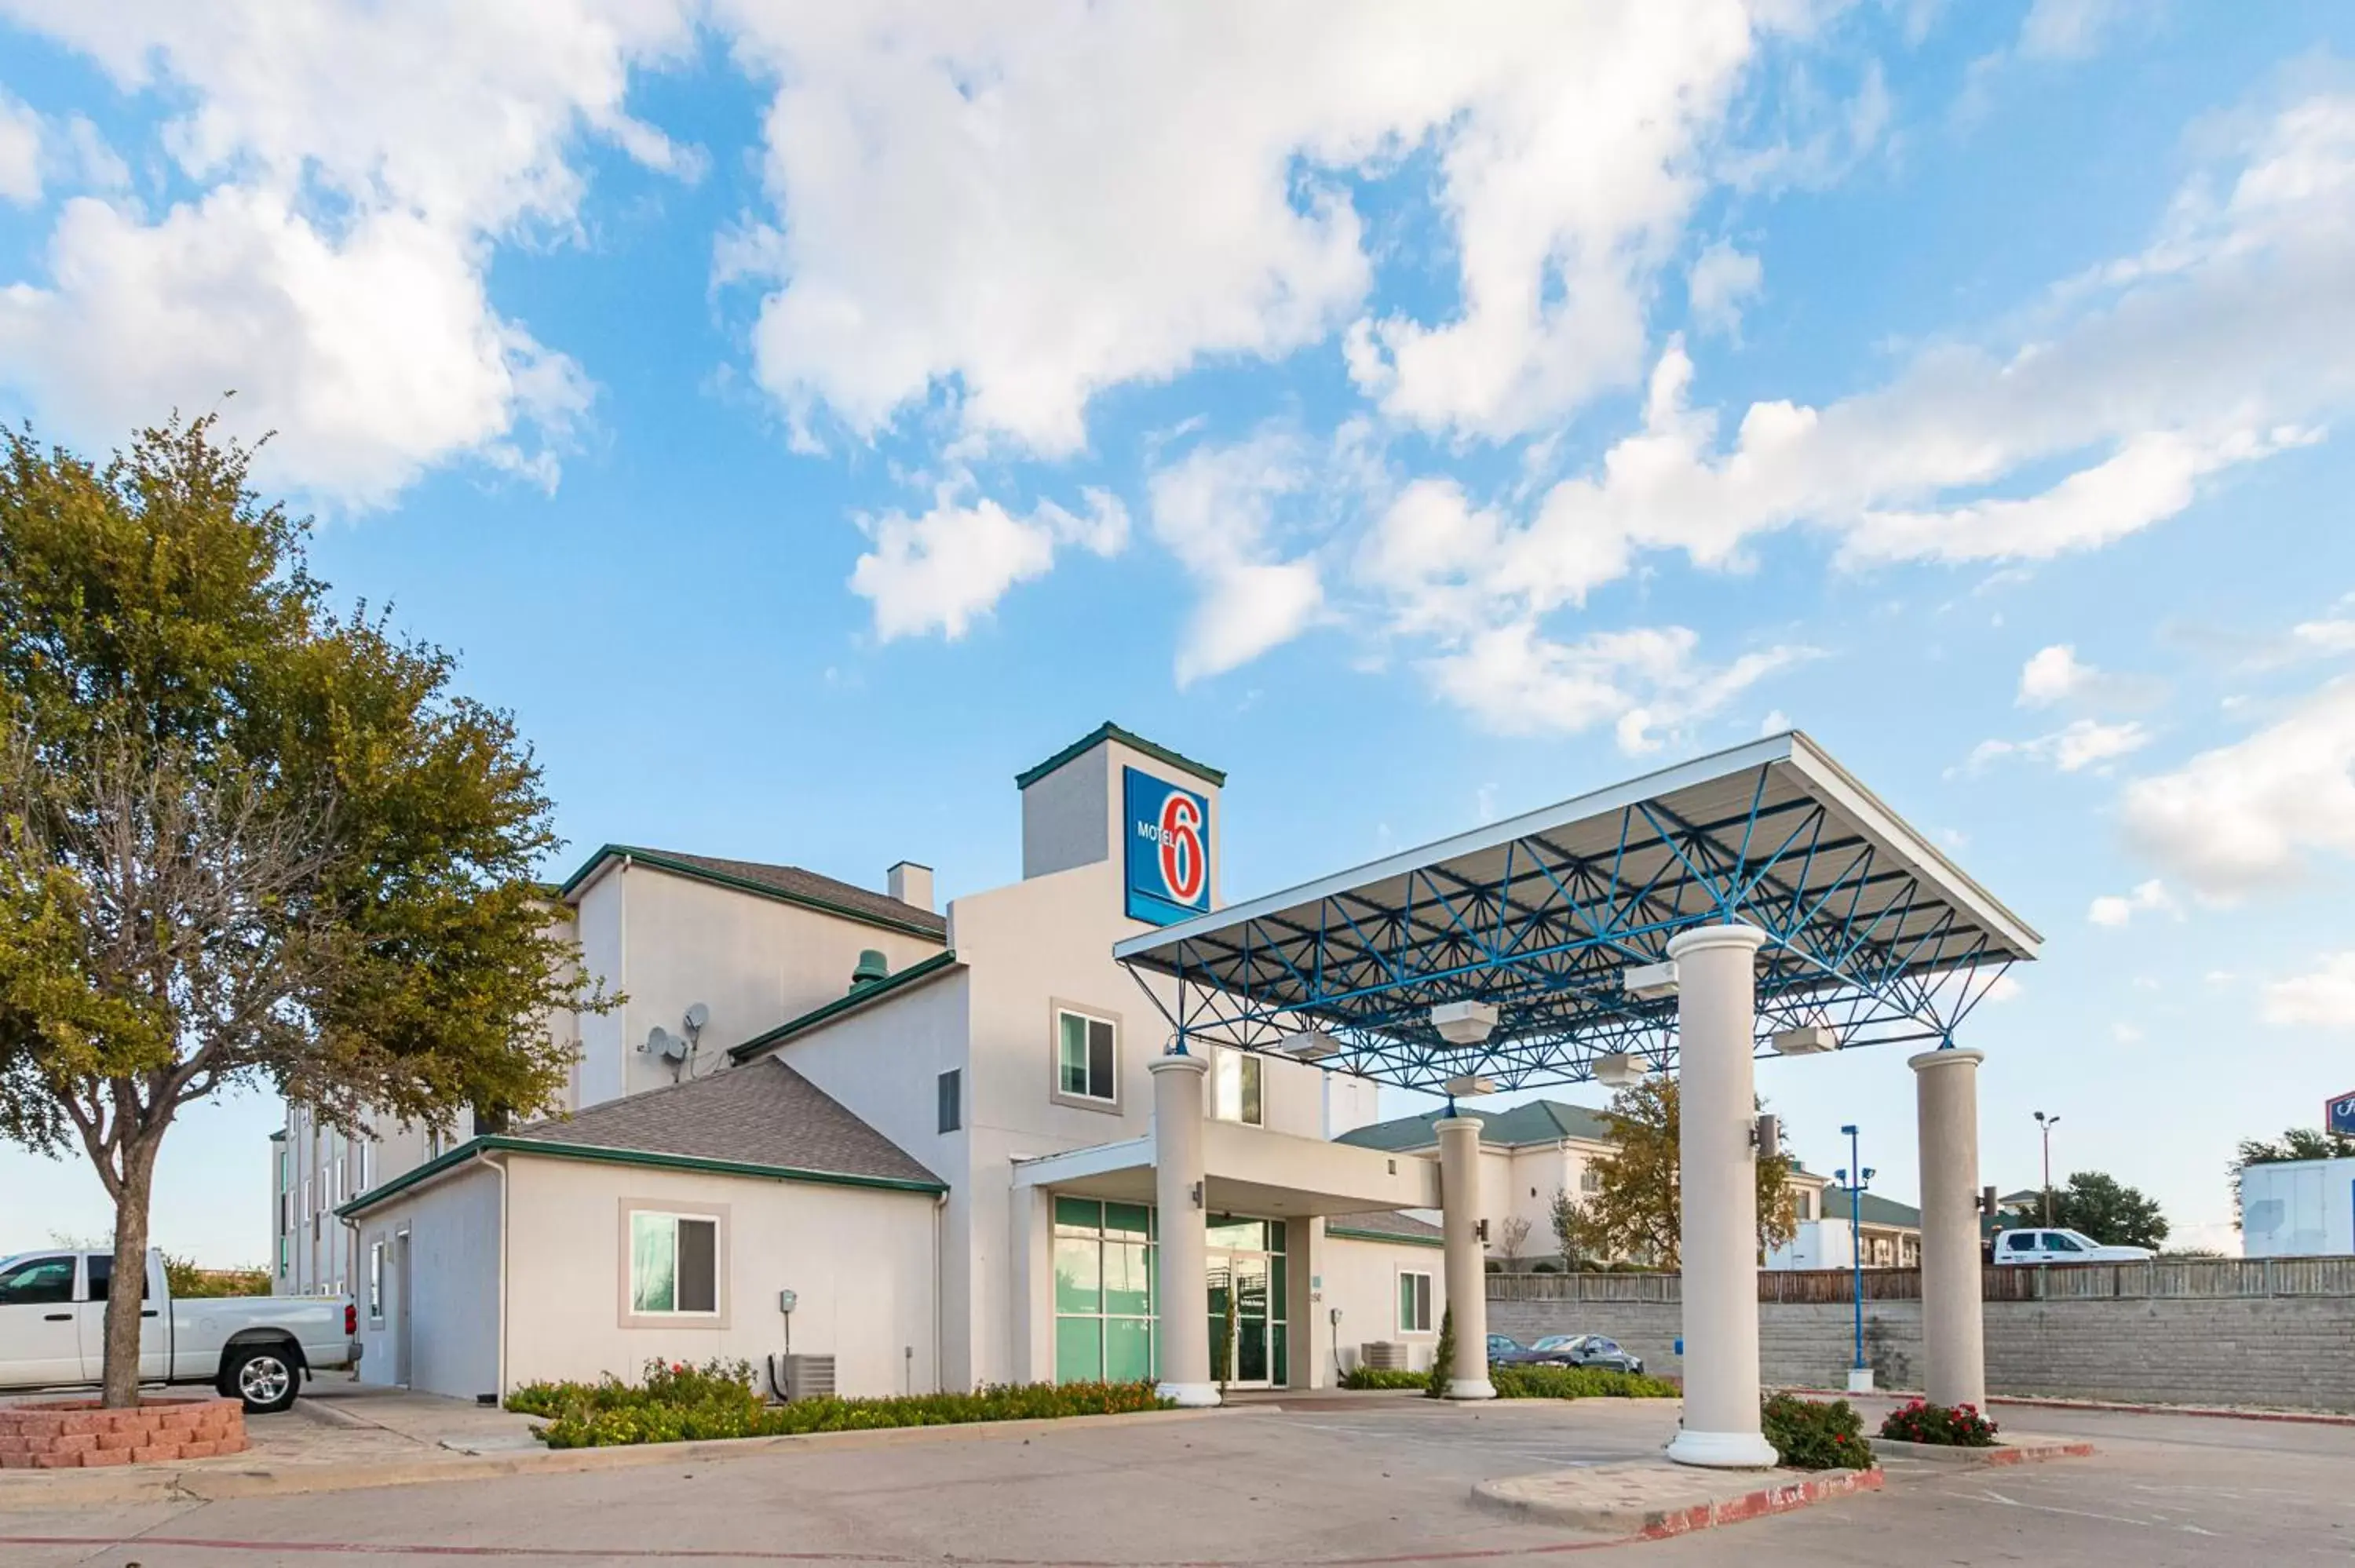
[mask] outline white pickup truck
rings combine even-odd
[[[2028,1228],[1999,1231],[1993,1240],[1992,1261],[1998,1265],[2031,1265],[2142,1262],[2155,1257],[2154,1250],[2139,1246],[2100,1244],[2082,1232],[2062,1228]]]
[[[241,1397],[248,1413],[282,1412],[293,1404],[303,1377],[322,1369],[352,1366],[359,1358],[355,1307],[348,1299],[282,1297],[172,1298],[160,1250],[147,1255],[140,1356],[142,1383],[211,1383],[222,1394]],[[112,1254],[51,1250],[0,1257],[0,1391],[96,1384],[102,1373],[106,1302],[113,1261]]]

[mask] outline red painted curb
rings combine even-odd
[[[1704,1529],[1779,1514],[1839,1497],[1881,1489],[1885,1478],[1878,1467],[1870,1470],[1843,1472],[1759,1489],[1741,1496],[1681,1510],[1653,1520],[1628,1540],[1662,1540]]]

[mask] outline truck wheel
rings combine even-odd
[[[222,1380],[222,1393],[240,1398],[247,1414],[281,1413],[290,1408],[299,1393],[300,1378],[292,1358],[278,1347],[257,1347],[233,1351]]]

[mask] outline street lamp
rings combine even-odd
[[[1836,1181],[1846,1188],[1849,1195],[1854,1323],[1854,1359],[1849,1376],[1849,1393],[1860,1393],[1872,1392],[1872,1372],[1865,1361],[1863,1340],[1860,1227],[1860,1197],[1876,1171],[1861,1166],[1858,1126],[1845,1124],[1838,1129],[1851,1140],[1851,1165],[1835,1171]]]
[[[2051,1228],[2054,1223],[2051,1155],[2051,1130],[2061,1118],[2056,1115],[2049,1117],[2040,1110],[2032,1113],[2041,1130],[2043,1152],[2043,1218],[2045,1228]]]

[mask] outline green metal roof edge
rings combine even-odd
[[[1327,1238],[1359,1239],[1372,1242],[1444,1249],[1444,1238],[1400,1235],[1394,1234],[1334,1226],[1328,1224],[1325,1232]]]
[[[1111,739],[1222,789],[1226,774],[1107,721],[1094,731],[1066,747],[1040,763],[1016,775],[1017,789],[1025,789],[1100,744]]]
[[[945,948],[873,984],[837,998],[728,1049],[730,1060],[741,1063],[754,1054],[818,1024],[857,1010],[881,998],[957,966],[954,949]]]
[[[352,1218],[389,1199],[484,1152],[510,1152],[561,1159],[875,1189],[939,1193],[948,1190],[944,1182],[816,1171],[650,1151],[606,1148],[502,1135],[483,1135],[470,1139],[431,1160],[354,1199],[334,1211],[339,1218]]]
[[[684,876],[783,903],[817,910],[868,926],[938,941],[943,932],[916,922],[896,920],[814,896],[793,893],[774,886],[712,870],[660,852],[625,844],[609,843],[601,847],[582,866],[556,889],[556,896],[564,900],[609,857],[620,855]]]

